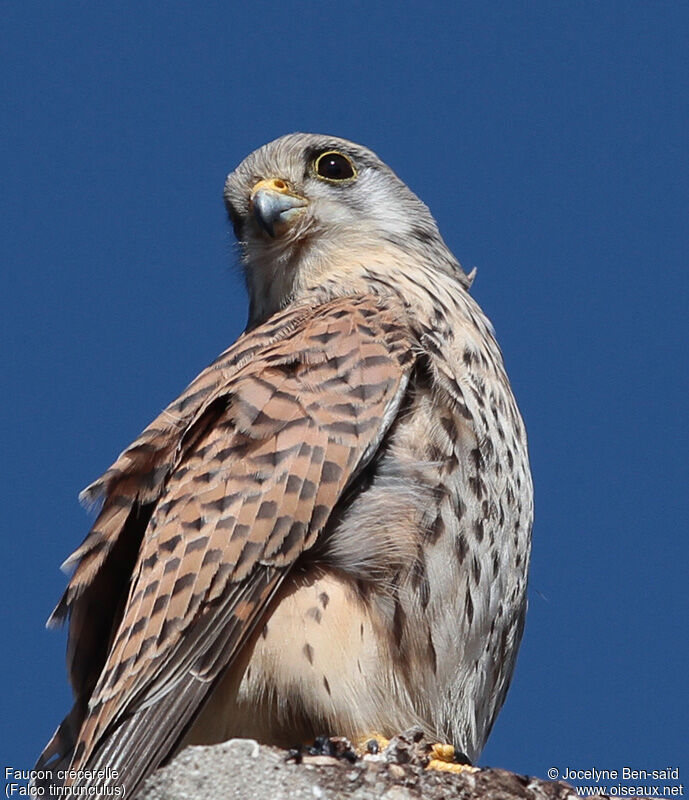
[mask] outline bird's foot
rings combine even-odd
[[[431,746],[429,756],[429,760],[426,769],[447,772],[457,773],[468,772],[477,772],[478,768],[473,766],[467,756],[459,751],[452,745],[444,743],[436,743]]]
[[[389,744],[390,740],[378,733],[372,733],[359,737],[354,744],[354,748],[360,756],[371,755],[377,755],[383,751]]]
[[[371,734],[357,739],[357,746],[364,759],[380,761],[396,768],[410,766],[426,767],[429,759],[430,746],[425,737],[421,727],[415,726],[389,739],[379,734]]]
[[[339,737],[317,736],[312,744],[299,745],[290,749],[287,758],[298,763],[307,763],[317,765],[323,765],[341,761],[355,762],[359,756],[347,738]]]
[[[290,750],[287,758],[296,762],[323,766],[344,761],[353,763],[359,758],[381,761],[396,768],[406,765],[416,765],[429,770],[457,773],[479,771],[471,763],[467,756],[452,745],[444,743],[430,744],[420,727],[414,727],[390,739],[378,733],[371,733],[358,737],[353,744],[344,737],[318,736],[312,744],[300,745]]]

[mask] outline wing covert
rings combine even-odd
[[[195,413],[177,425],[178,437],[160,450],[161,467],[154,467],[159,493],[142,540],[124,612],[90,702],[72,767],[94,769],[104,758],[135,784],[164,758],[192,720],[203,699],[248,636],[280,582],[299,555],[314,544],[342,494],[377,449],[401,402],[413,362],[413,344],[401,310],[371,296],[337,299],[293,318],[288,334],[270,339],[260,327],[236,344],[252,356],[234,359],[233,367],[203,382],[203,395],[189,402]],[[137,443],[119,459],[152,458],[146,447]],[[106,474],[106,509],[111,496],[107,481],[122,481],[123,471],[117,464]],[[252,337],[264,340],[252,350]],[[144,742],[147,755],[142,761],[140,749]]]

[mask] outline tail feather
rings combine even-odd
[[[85,716],[85,710],[81,704],[76,703],[61,723],[39,757],[34,768],[36,772],[44,774],[43,779],[35,781],[34,786],[44,788],[44,797],[49,795],[51,786],[64,786],[64,780],[58,780],[58,772],[67,770],[71,763],[79,733]]]

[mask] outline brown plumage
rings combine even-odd
[[[467,293],[470,282],[445,246],[426,207],[367,149],[334,138],[294,134],[253,153],[228,179],[225,199],[241,245],[251,298],[249,330],[196,379],[83,495],[104,504],[89,536],[68,561],[77,567],[52,621],[69,619],[68,666],[76,704],[39,759],[38,768],[116,769],[130,796],[143,778],[187,742],[210,742],[238,734],[287,745],[323,732],[354,737],[374,731],[390,735],[415,723],[474,757],[479,753],[507,690],[523,625],[532,507],[525,434],[489,323]]]

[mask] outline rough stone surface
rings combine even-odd
[[[496,769],[483,769],[456,774],[424,770],[424,753],[415,746],[407,747],[404,735],[395,739],[380,755],[366,756],[353,763],[323,755],[304,757],[300,764],[288,759],[287,751],[258,744],[254,741],[237,739],[211,747],[190,747],[149,779],[137,796],[137,800],[207,800],[211,798],[231,800],[336,800],[343,798],[350,800],[450,800],[454,798],[461,800],[518,800],[575,800],[576,792],[565,783],[544,781]]]

